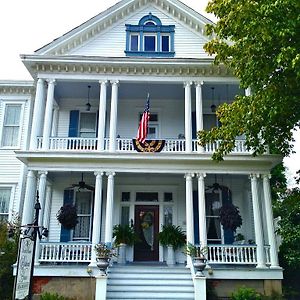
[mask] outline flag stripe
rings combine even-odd
[[[148,124],[150,117],[150,113],[149,109],[150,105],[150,97],[148,93],[148,95],[146,105],[140,122],[137,135],[137,138],[136,138],[139,142],[144,143],[146,139],[148,132]]]

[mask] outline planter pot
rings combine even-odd
[[[119,264],[126,264],[126,244],[123,244],[123,243],[119,245],[118,257],[117,262]]]
[[[167,249],[167,265],[172,266],[176,264],[175,259],[175,252],[172,246],[168,246]]]
[[[203,271],[206,265],[206,258],[202,257],[195,257],[193,261],[193,265],[196,273],[196,276],[204,276]]]
[[[96,264],[99,269],[102,273],[106,274],[106,271],[109,265],[109,258],[105,257],[101,258],[97,258],[97,260],[96,258],[97,262]]]

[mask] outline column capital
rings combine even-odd
[[[111,171],[105,173],[107,174],[105,175],[110,176],[114,176],[117,174],[115,172]]]
[[[253,173],[249,175],[249,178],[252,180],[257,180],[260,176],[261,175],[257,173]]]
[[[206,177],[206,173],[197,173],[196,175],[198,179],[204,179]]]
[[[99,176],[97,175],[103,176],[104,174],[104,172],[102,171],[95,171],[94,174],[95,176]]]
[[[186,81],[183,83],[184,87],[184,88],[189,87],[194,83],[191,81]]]
[[[267,174],[262,174],[262,178],[265,179],[271,179],[271,174],[269,173]]]
[[[108,80],[99,80],[99,84],[104,85],[106,85],[108,82]]]
[[[192,179],[194,177],[194,173],[185,173],[184,178],[188,179]]]
[[[54,79],[48,79],[46,80],[48,84],[51,84],[55,85],[56,84],[56,80]]]
[[[119,85],[120,83],[120,81],[118,80],[112,80],[109,82],[113,85]]]
[[[45,177],[48,173],[48,171],[38,171],[38,175],[40,176],[45,175]]]
[[[204,81],[195,81],[194,83],[196,87],[201,87],[204,83]]]

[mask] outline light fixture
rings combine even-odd
[[[214,114],[216,111],[217,107],[214,103],[214,87],[211,87],[212,95],[212,102],[213,104],[211,106],[211,110]]]
[[[86,111],[90,111],[91,107],[90,100],[90,90],[91,86],[89,84],[88,86],[88,102],[86,104]]]

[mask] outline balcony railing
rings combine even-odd
[[[51,137],[49,141],[49,151],[98,151],[98,142],[96,138],[63,137]],[[184,139],[165,139],[165,145],[162,152],[185,153],[186,148]],[[202,147],[198,144],[197,140],[192,140],[192,152],[197,152],[212,153],[219,148],[220,142],[211,143],[206,145]],[[116,145],[116,151],[123,152],[135,152],[133,144],[132,139],[124,138],[117,138]],[[249,154],[250,152],[246,147],[245,140],[236,140],[234,149],[232,153],[239,154]],[[43,137],[38,138],[37,150],[43,150]],[[105,137],[104,142],[104,151],[109,151],[109,139]]]
[[[49,242],[40,244],[40,255],[39,262],[56,263],[89,263],[91,260],[91,256],[92,244],[88,243],[55,243]],[[228,264],[251,265],[257,265],[256,245],[209,245],[207,255],[209,265],[210,264]],[[265,246],[265,251],[266,263],[270,264],[270,253],[269,246]]]

